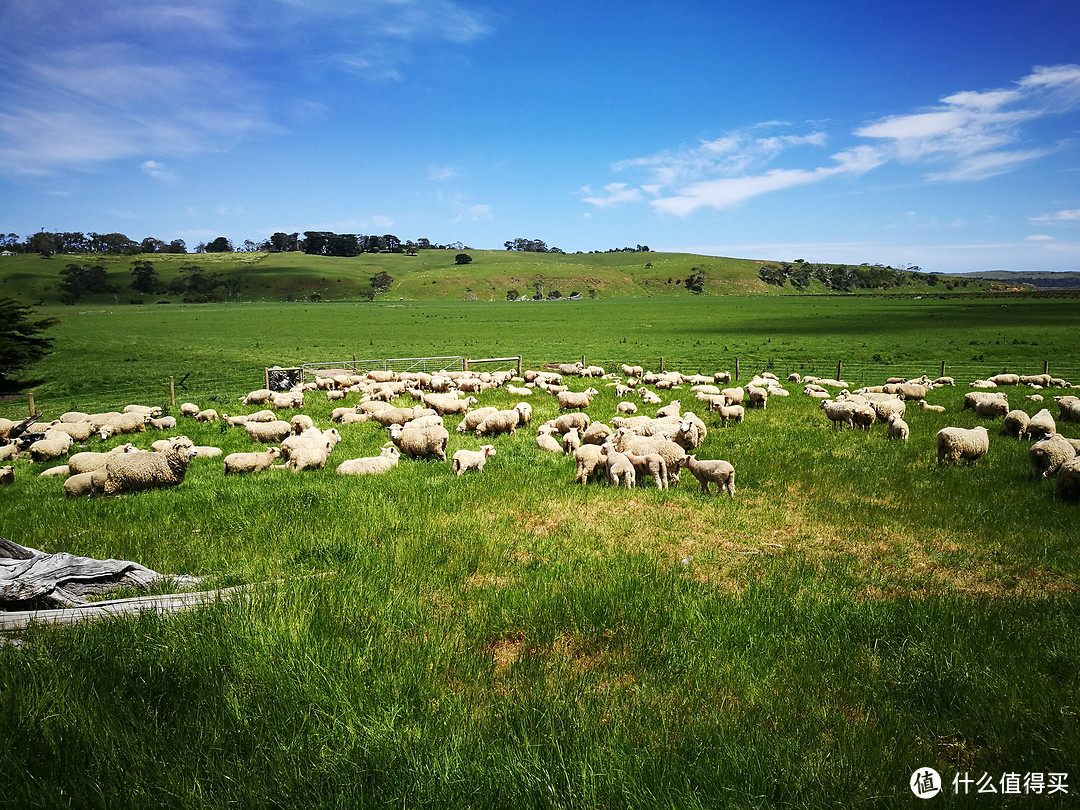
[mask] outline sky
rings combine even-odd
[[[786,1],[636,0],[113,0],[0,0],[0,29],[6,32],[0,68],[0,231],[26,236],[39,230],[113,233],[198,244],[219,237],[260,242],[276,231],[330,230],[498,249],[514,238],[539,239],[568,253],[643,245],[656,250],[764,259],[919,266],[925,271],[1080,270],[1080,4],[1076,0]]]

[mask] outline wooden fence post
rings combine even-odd
[[[33,394],[28,394],[28,403],[29,415],[32,416],[35,414],[35,403]]]
[[[1048,360],[1044,360],[1044,369],[1043,374],[1048,374]]]
[[[169,381],[169,389],[170,407],[175,407],[175,400],[174,377],[170,374]]]
[[[659,373],[664,373],[664,359],[662,355],[659,359]]]
[[[264,389],[269,389],[269,369],[264,367]]]
[[[517,359],[517,376],[520,377],[522,376],[522,356],[518,354]]]
[[[838,381],[842,379],[842,360],[838,360],[837,369],[837,373],[836,378]]]
[[[738,381],[740,376],[740,367],[739,358],[735,356],[735,381]]]
[[[462,357],[462,370],[463,372],[468,371],[468,360],[464,357]]]
[[[942,360],[941,363],[941,369],[939,377],[944,377],[945,375],[945,370],[946,364],[944,360]]]

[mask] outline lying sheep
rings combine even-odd
[[[382,448],[378,456],[349,459],[339,464],[335,471],[338,475],[361,475],[382,474],[398,466],[400,452],[397,447],[391,446]]]
[[[717,484],[717,497],[726,490],[733,500],[735,493],[735,471],[733,465],[723,460],[698,460],[695,455],[687,455],[681,462],[681,466],[687,468],[699,482],[703,493],[710,494],[709,484],[713,482]]]
[[[254,452],[232,453],[225,457],[223,463],[224,475],[259,472],[269,469],[275,459],[280,456],[280,448],[272,447],[262,452]]]
[[[538,433],[536,440],[537,447],[542,450],[560,454],[564,453],[562,443],[549,433]]]
[[[157,406],[148,406],[137,404],[128,404],[122,409],[122,413],[136,413],[153,418],[160,417],[162,413],[162,409]]]
[[[11,485],[14,481],[14,467],[11,465],[6,465],[1,467],[0,468],[0,485]]]
[[[1080,500],[1080,455],[1062,463],[1058,469],[1056,474],[1054,490],[1054,498],[1060,500]]]
[[[66,497],[76,497],[87,496],[100,493],[100,487],[94,473],[95,472],[84,472],[71,475],[64,481],[63,490]]]
[[[995,419],[1004,417],[1009,410],[1009,403],[1005,400],[981,400],[976,402],[973,409],[977,415],[981,417]]]
[[[489,416],[498,412],[497,408],[490,406],[486,406],[466,413],[461,421],[456,428],[456,432],[468,432],[475,431],[478,426]]]
[[[919,406],[922,410],[936,412],[943,412],[946,410],[944,406],[927,403],[923,398],[918,401]]]
[[[71,473],[69,466],[65,464],[51,467],[39,473],[39,477],[68,477]]]
[[[331,421],[336,422],[343,422],[345,416],[350,415],[359,415],[360,406],[355,406],[334,408],[331,414]]]
[[[891,439],[908,440],[909,436],[909,427],[902,417],[899,413],[893,413],[888,419],[887,438]]]
[[[240,398],[241,403],[245,405],[268,404],[275,393],[268,389],[258,389],[248,393],[246,396]]]
[[[1028,439],[1038,440],[1056,432],[1056,424],[1052,415],[1048,409],[1042,409],[1032,416],[1024,429],[1022,436]]]
[[[435,415],[436,411],[430,408],[416,407],[401,408],[390,406],[373,411],[371,415],[372,420],[377,422],[384,427],[388,427],[393,424],[403,425],[416,418],[423,416]]]
[[[196,452],[191,440],[182,436],[172,439],[172,448],[164,453],[124,453],[112,455],[106,462],[105,466],[91,474],[102,481],[100,489],[105,495],[114,495],[154,488],[161,488],[175,486],[183,482],[189,465]]]
[[[1029,450],[1028,457],[1033,469],[1034,474],[1042,478],[1046,478],[1056,473],[1063,464],[1077,455],[1077,449],[1072,443],[1060,434],[1054,433],[1033,444]]]
[[[614,432],[612,428],[604,423],[597,421],[593,421],[589,425],[581,434],[581,442],[600,445],[604,443],[612,436]]]
[[[637,407],[634,403],[626,401],[620,401],[618,404],[616,409],[618,413],[631,415],[637,413]]]
[[[634,488],[636,481],[636,474],[634,466],[624,454],[616,450],[610,442],[600,446],[601,456],[604,464],[608,480],[616,487],[620,487],[620,481],[627,489]]]
[[[70,435],[64,432],[50,429],[45,431],[45,438],[33,442],[29,448],[31,459],[36,462],[49,461],[65,455],[69,452],[73,444],[73,440]]]
[[[674,417],[679,417],[681,413],[681,400],[673,400],[668,404],[656,410],[655,418]]]
[[[266,423],[275,421],[279,421],[274,411],[266,409],[268,410],[260,410],[248,415],[246,422],[255,423]]]
[[[145,431],[146,424],[150,417],[136,413],[118,414],[101,424],[98,433],[103,441],[115,435],[127,434]]]
[[[480,449],[475,451],[463,449],[455,452],[452,458],[452,471],[455,476],[459,476],[465,472],[471,470],[482,472],[488,458],[496,454],[496,448],[492,445],[483,445]]]
[[[391,440],[406,457],[411,459],[435,457],[442,461],[446,461],[445,451],[450,433],[443,427],[413,428],[408,429],[396,424],[391,424],[387,429]]]
[[[280,420],[270,422],[248,422],[244,424],[244,429],[254,441],[263,444],[280,443],[293,433],[290,423]]]
[[[134,445],[127,443],[113,448],[106,452],[82,452],[71,455],[68,460],[69,471],[71,475],[92,472],[104,466],[110,456],[120,453],[135,453],[140,451]]]
[[[936,437],[937,457],[938,464],[964,460],[969,466],[988,452],[989,445],[987,428],[979,426],[971,429],[956,427],[947,427],[939,430]]]
[[[269,403],[273,409],[277,410],[288,409],[300,409],[304,408],[304,396],[302,392],[291,391],[283,393],[276,393],[271,396]]]

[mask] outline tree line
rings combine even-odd
[[[811,281],[817,281],[829,290],[837,292],[851,292],[858,289],[875,289],[886,290],[911,284],[925,284],[933,287],[943,282],[948,289],[968,285],[968,280],[941,276],[937,274],[920,272],[920,267],[912,265],[901,270],[880,264],[844,265],[812,264],[800,258],[795,261],[760,265],[758,276],[761,280],[770,285],[782,287],[787,283],[800,292],[810,286]]]

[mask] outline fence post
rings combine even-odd
[[[659,373],[664,373],[664,359],[662,355],[659,359]]]
[[[585,366],[585,356],[586,355],[582,354],[581,358],[581,362],[583,369]]]
[[[29,415],[32,416],[35,414],[35,407],[34,396],[32,393],[28,395],[28,403]]]
[[[169,381],[170,403],[170,407],[175,407],[175,400],[174,377],[170,374]]]
[[[1048,374],[1048,360],[1044,360],[1044,369],[1043,374]]]
[[[946,364],[944,360],[942,360],[941,363],[941,369],[939,377],[944,377],[945,375],[945,370]]]
[[[739,358],[735,356],[735,381],[738,381],[740,376],[740,367]]]
[[[837,367],[837,373],[836,378],[838,381],[842,379],[842,360],[838,360]]]
[[[468,360],[464,357],[462,357],[462,371],[468,371]]]
[[[518,354],[517,359],[517,376],[520,377],[522,376],[522,356]]]

